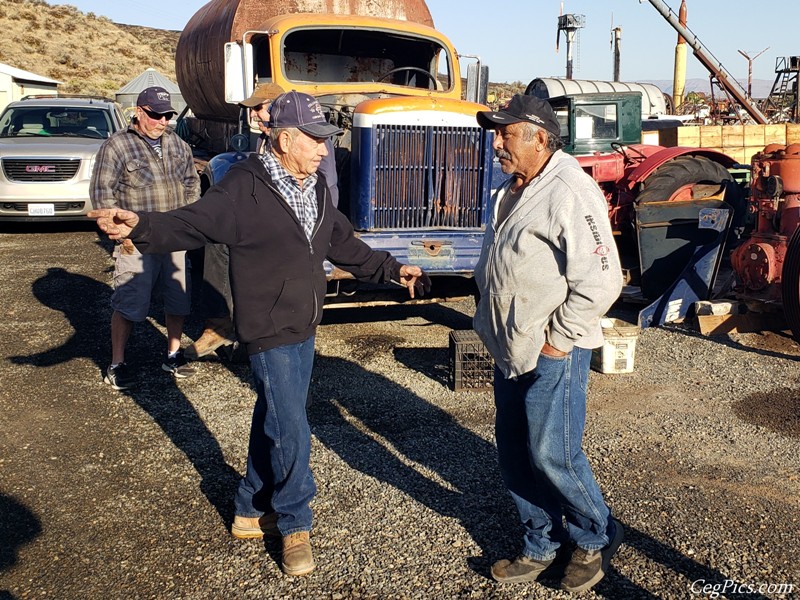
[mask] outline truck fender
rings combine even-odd
[[[209,187],[219,183],[232,165],[246,159],[250,153],[242,152],[225,152],[216,155],[208,162],[203,172],[202,177],[208,181]]]
[[[715,150],[689,147],[669,147],[661,150],[649,156],[630,172],[626,186],[628,190],[634,190],[637,185],[645,180],[659,167],[665,163],[679,156],[689,155],[706,157],[713,161],[721,164],[728,170],[738,163],[734,159],[723,153]]]

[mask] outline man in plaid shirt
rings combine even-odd
[[[192,203],[200,197],[200,184],[190,148],[167,124],[176,111],[172,108],[169,92],[161,87],[150,87],[141,92],[137,100],[136,113],[129,127],[112,135],[102,146],[98,153],[90,187],[90,195],[95,207],[164,212]],[[117,390],[129,389],[135,381],[125,362],[125,349],[134,323],[146,320],[153,290],[159,285],[163,297],[168,341],[168,349],[162,368],[178,379],[193,375],[193,369],[187,365],[179,346],[185,317],[190,311],[186,252],[182,251],[160,254],[142,254],[127,240],[115,247],[114,291],[111,301],[113,312],[111,323],[112,359],[103,380]]]

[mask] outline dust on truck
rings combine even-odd
[[[212,0],[194,15],[183,31],[176,50],[176,70],[180,89],[193,115],[180,126],[191,142],[215,154],[202,174],[206,187],[219,180],[232,163],[245,157],[242,152],[229,152],[231,141],[242,143],[236,133],[248,133],[250,148],[258,133],[250,127],[247,113],[236,104],[250,95],[258,84],[272,83],[319,98],[329,120],[345,132],[334,140],[340,192],[339,210],[348,216],[360,238],[375,249],[388,250],[402,262],[419,265],[436,279],[435,291],[455,296],[472,293],[472,274],[478,258],[488,212],[492,167],[492,133],[479,128],[474,115],[486,106],[463,100],[459,56],[448,39],[434,28],[429,11],[422,0],[385,1],[371,0],[336,2],[337,15],[329,11],[330,2],[296,1]],[[347,274],[331,268],[329,304],[344,301],[357,285]],[[383,304],[386,297],[377,293],[372,301]],[[479,67],[471,73],[486,73]]]

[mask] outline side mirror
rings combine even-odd
[[[236,134],[231,137],[230,142],[230,146],[232,151],[239,153],[246,152],[249,148],[249,137],[244,134]]]
[[[488,93],[489,71],[488,66],[482,64],[478,58],[478,62],[467,66],[467,77],[466,100],[472,102],[485,105],[487,101]]]

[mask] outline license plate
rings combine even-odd
[[[52,203],[29,203],[28,206],[28,216],[55,216],[55,205]]]

